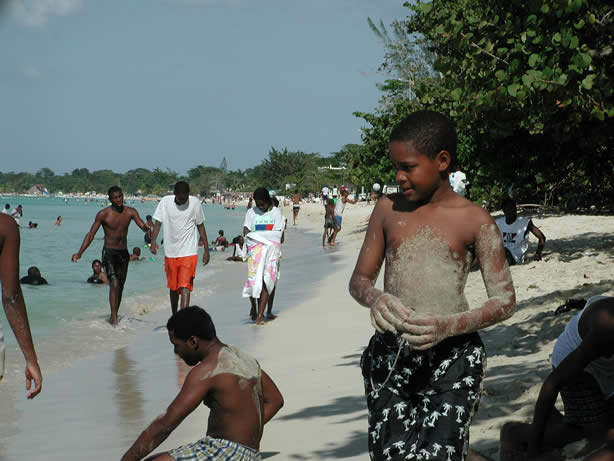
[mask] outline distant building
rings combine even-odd
[[[45,185],[41,184],[36,184],[29,188],[26,192],[27,194],[32,195],[48,195],[49,193]]]

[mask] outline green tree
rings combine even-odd
[[[511,2],[465,0],[454,2],[438,1],[408,5],[414,13],[407,21],[407,33],[424,35],[436,57],[435,68],[443,76],[436,88],[425,86],[416,91],[421,103],[435,106],[457,120],[460,127],[471,139],[476,151],[464,158],[475,189],[481,189],[486,193],[492,184],[506,191],[511,188],[517,197],[529,199],[539,197],[547,204],[575,199],[601,201],[612,197],[614,105],[614,89],[610,83],[614,70],[611,54],[614,41],[614,15],[611,2],[586,0]]]
[[[460,141],[458,161],[470,178],[472,199],[498,199],[509,191],[522,200],[540,200],[545,204],[556,204],[573,208],[579,205],[613,203],[614,145],[614,89],[610,83],[614,75],[614,62],[611,58],[614,39],[614,16],[612,4],[605,0],[488,1],[460,0],[453,2],[435,0],[431,2],[406,3],[412,14],[404,21],[407,41],[425,46],[432,57],[434,73],[414,79],[413,97],[406,105],[407,109],[430,108],[442,112],[457,122]],[[378,174],[384,170],[382,155],[386,151],[387,132],[404,114],[404,104],[396,100],[392,105],[381,104],[375,114],[357,113],[371,125],[362,131],[368,158],[361,161],[352,160],[351,165],[358,167],[357,176]],[[399,56],[389,53],[387,69],[397,69],[402,62]],[[422,53],[424,47],[405,47],[407,53]],[[385,89],[387,97],[393,94],[394,85]]]
[[[223,189],[224,172],[222,169],[208,166],[199,165],[187,171],[191,189],[192,189],[198,192],[199,194],[204,195],[208,194],[215,190],[219,190]]]

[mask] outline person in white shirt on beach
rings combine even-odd
[[[248,278],[243,289],[243,297],[249,297],[251,305],[250,315],[257,325],[263,325],[264,310],[268,303],[270,294],[274,291],[278,276],[278,266],[283,233],[286,224],[280,209],[274,206],[268,191],[264,188],[257,188],[253,195],[256,206],[247,211],[244,223],[244,235],[247,241],[248,249]],[[269,312],[268,318],[275,317]]]
[[[333,232],[333,234],[329,242],[332,247],[336,244],[336,235],[341,231],[342,216],[346,203],[356,204],[356,200],[350,199],[348,196],[349,194],[346,188],[341,188],[341,197],[337,199],[337,204],[336,202],[334,212],[335,224],[336,226]]]
[[[189,195],[189,185],[184,181],[178,181],[174,187],[174,195],[165,196],[160,201],[153,215],[155,222],[151,240],[150,250],[153,254],[157,253],[158,246],[156,242],[161,226],[164,225],[164,242],[165,266],[172,312],[176,313],[180,298],[182,309],[189,305],[198,257],[198,245],[199,237],[204,242],[208,242],[204,222],[204,215],[200,201],[195,197]],[[205,266],[210,261],[209,248],[205,244],[202,261]]]
[[[327,205],[326,204],[329,198],[330,191],[328,187],[326,186],[325,185],[322,189],[322,197],[323,205]]]
[[[509,266],[525,263],[525,256],[529,246],[529,240],[528,235],[530,231],[538,240],[538,245],[533,259],[537,261],[541,260],[541,256],[546,241],[546,237],[540,229],[536,227],[530,218],[517,216],[517,208],[516,201],[511,198],[505,198],[502,203],[502,210],[504,213],[504,217],[499,218],[495,221],[502,235],[503,242],[507,261]]]

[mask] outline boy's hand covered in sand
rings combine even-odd
[[[406,307],[398,298],[391,294],[387,293],[379,295],[370,307],[370,316],[372,325],[378,332],[383,333],[386,331],[395,332],[402,332],[404,324],[407,320],[414,312],[414,310]]]
[[[399,330],[403,337],[413,349],[420,350],[425,350],[434,346],[450,336],[449,327],[449,321],[445,316],[437,315],[430,313],[418,314],[414,314],[406,318]]]

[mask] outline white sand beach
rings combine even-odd
[[[279,459],[367,459],[367,422],[359,360],[372,332],[368,312],[350,297],[347,286],[364,234],[365,220],[373,207],[364,203],[346,206],[336,249],[313,248],[322,252],[323,261],[335,257],[337,270],[314,288],[313,297],[300,303],[266,328],[275,329],[275,334],[266,336],[252,351],[275,378],[286,398],[286,404],[280,413],[266,428],[262,446],[263,452],[280,453]],[[598,216],[534,216],[533,221],[548,237],[542,261],[511,267],[517,299],[517,311],[508,321],[481,332],[489,356],[483,397],[471,429],[471,446],[498,460],[498,440],[500,427],[509,420],[530,421],[542,380],[549,373],[551,352],[555,341],[574,311],[554,317],[553,311],[568,298],[614,292],[610,266],[614,257],[614,218]],[[324,215],[320,204],[302,205],[297,227],[309,227],[321,236]],[[480,273],[476,271],[469,274],[466,293],[470,306],[476,307],[487,298]],[[534,238],[528,255],[533,254],[537,243]],[[582,444],[567,448],[570,454]]]
[[[320,247],[324,208],[318,204],[302,204],[296,227],[292,225],[291,206],[283,209],[289,221],[275,308],[280,317],[260,328],[248,321],[248,303],[239,296],[246,269],[238,263],[228,263],[215,281],[197,278],[192,303],[206,307],[219,322],[218,332],[222,341],[236,338],[276,382],[285,398],[285,406],[265,428],[261,449],[265,460],[367,460],[367,417],[359,359],[372,333],[368,310],[358,305],[349,295],[347,285],[360,248],[372,206],[362,203],[346,206],[337,248]],[[9,436],[0,441],[0,461],[19,459],[78,460],[87,449],[87,460],[118,459],[148,423],[165,409],[177,391],[186,369],[174,358],[163,326],[168,313],[160,312],[148,319],[152,331],[128,346],[76,363],[66,370],[46,374],[43,393],[30,403],[19,393],[13,405],[17,418],[11,423]],[[568,298],[614,292],[610,266],[614,255],[614,218],[595,216],[536,216],[532,219],[547,237],[543,260],[511,268],[519,307],[512,318],[481,333],[489,355],[483,397],[471,429],[471,446],[498,460],[498,435],[501,425],[510,420],[530,420],[540,384],[550,369],[549,359],[554,342],[574,311],[554,317],[553,311]],[[205,436],[207,409],[201,408],[184,421],[157,451],[161,451]],[[471,307],[477,307],[486,297],[479,271],[470,273],[465,291]],[[294,254],[293,245],[312,245],[299,257]],[[528,254],[535,250],[534,240]]]

